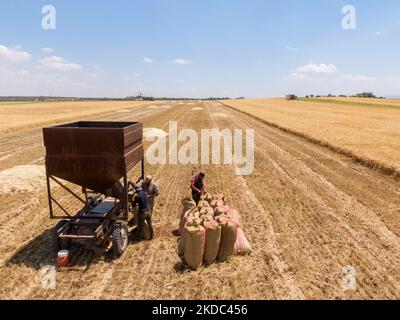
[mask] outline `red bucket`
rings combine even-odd
[[[57,265],[60,267],[66,267],[70,263],[69,256],[69,251],[67,250],[62,250],[58,252],[57,261]]]

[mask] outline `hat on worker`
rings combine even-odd
[[[205,177],[206,175],[207,174],[203,171],[200,171],[199,175]]]
[[[140,184],[136,184],[135,189],[138,193],[139,192],[143,190],[142,185]]]
[[[150,175],[146,176],[145,182],[146,181],[147,182],[151,182],[153,179],[154,178]]]

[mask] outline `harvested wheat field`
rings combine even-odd
[[[62,121],[69,121],[80,117],[84,117],[106,113],[113,111],[129,112],[131,108],[141,105],[149,104],[149,102],[112,101],[74,102],[66,102],[26,102],[0,103],[0,133],[3,133],[42,125],[46,125]]]
[[[76,249],[70,266],[57,272],[57,289],[44,289],[41,284],[40,269],[42,265],[56,263],[51,247],[50,231],[56,222],[49,220],[46,189],[39,181],[43,164],[44,151],[40,126],[0,135],[0,177],[9,177],[10,172],[15,175],[16,188],[2,187],[0,197],[0,299],[327,299],[400,299],[400,184],[395,179],[354,162],[351,158],[270,125],[217,102],[199,102],[169,103],[170,108],[153,108],[165,104],[153,102],[151,106],[142,105],[129,109],[130,104],[123,104],[106,114],[84,119],[143,121],[148,134],[161,130],[167,133],[169,120],[176,120],[179,128],[191,128],[199,131],[204,128],[255,129],[255,167],[252,175],[236,177],[233,165],[209,165],[202,167],[207,173],[207,188],[212,192],[223,192],[228,203],[240,212],[243,228],[253,248],[252,254],[246,257],[234,256],[226,263],[214,264],[194,272],[187,269],[176,254],[177,239],[171,232],[178,227],[181,200],[189,195],[189,182],[193,170],[198,170],[200,166],[184,165],[146,165],[145,172],[153,175],[161,190],[153,217],[156,235],[155,240],[131,243],[124,255],[117,260],[82,249]],[[230,101],[234,107],[285,127],[309,134],[375,159],[399,166],[398,139],[395,135],[400,111],[367,109],[305,102],[286,102],[282,100]],[[357,285],[355,290],[344,290],[341,284],[343,266],[351,265],[356,272]],[[31,182],[21,186],[24,176]],[[62,190],[55,189],[64,202]]]
[[[330,98],[328,99],[308,99],[308,101],[288,101],[281,99],[248,100],[226,101],[224,103],[239,110],[259,118],[264,121],[307,137],[316,142],[327,145],[345,154],[353,156],[358,160],[374,167],[381,167],[393,175],[400,167],[400,100],[363,99],[351,98]]]
[[[335,103],[344,103],[349,105],[353,104],[354,105],[377,106],[379,106],[400,107],[400,99],[387,99],[367,98],[345,97],[323,97],[319,98],[313,98],[307,99],[312,102],[313,100],[318,101],[325,101],[328,103],[334,102]]]

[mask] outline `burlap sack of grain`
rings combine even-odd
[[[201,196],[201,201],[206,201],[210,204],[213,199],[213,196],[211,194],[207,193],[203,193]]]
[[[236,222],[239,227],[240,225],[240,216],[237,210],[235,209],[229,209],[226,213],[225,211],[225,215],[229,217],[234,221]]]
[[[206,237],[204,253],[204,261],[207,266],[215,262],[217,258],[219,250],[221,238],[221,227],[218,222],[212,219],[203,223],[206,233]]]
[[[178,229],[179,235],[182,235],[183,230],[186,223],[188,217],[191,212],[191,210],[187,210],[187,211],[182,213],[179,224],[179,228]]]
[[[184,260],[189,267],[193,270],[196,270],[200,268],[203,262],[204,251],[205,245],[205,240],[206,232],[203,226],[199,224],[195,223],[191,223],[190,225],[186,225],[184,229]]]
[[[203,207],[200,211],[200,216],[205,215],[210,215],[214,216],[214,210],[210,207]]]
[[[196,208],[192,208],[183,213],[181,217],[178,231],[181,236],[183,231],[185,225],[186,225],[188,220],[191,218],[199,218],[199,213]]]
[[[217,259],[222,262],[227,261],[228,257],[232,255],[234,251],[234,246],[236,241],[237,233],[237,223],[232,220],[228,217],[224,216],[218,216],[217,221],[221,227],[221,240],[219,249]]]
[[[186,223],[186,219],[189,211],[197,209],[196,208],[196,203],[190,198],[186,198],[181,201],[182,207],[182,209],[180,219],[179,227],[178,231],[179,235],[181,235],[183,230],[184,224]]]
[[[183,260],[184,260],[184,256],[185,240],[185,232],[183,232],[180,238],[178,243],[178,247],[177,252],[179,257]]]
[[[225,202],[225,198],[224,194],[220,193],[221,194],[217,194],[213,196],[213,199],[216,200],[220,201]]]
[[[201,219],[203,227],[205,223],[209,221],[213,221],[214,219],[213,215],[205,214],[207,215],[203,215],[200,217]]]
[[[178,247],[177,252],[179,257],[183,260],[184,260],[185,237],[185,234],[184,229],[186,225],[188,226],[192,226],[196,227],[203,223],[203,219],[199,218],[194,210],[188,210],[187,212],[187,216],[185,220],[185,222],[183,226],[183,230],[180,238],[178,242]]]
[[[223,215],[225,212],[222,206],[217,206],[214,211],[214,213],[215,217]]]
[[[183,207],[182,212],[182,213],[187,211],[193,208],[196,208],[196,204],[193,199],[189,198],[184,198],[186,199],[183,199],[181,203]]]
[[[204,208],[206,208],[210,206],[210,204],[205,200],[201,200],[200,202],[199,200],[198,209],[200,210]]]
[[[231,211],[231,208],[229,206],[225,205],[221,206],[220,206],[224,212],[225,214],[229,212],[230,209]]]
[[[218,207],[220,207],[224,206],[224,202],[220,200],[214,200],[211,202],[211,206],[214,210]]]
[[[187,221],[186,226],[191,227],[197,227],[201,225],[202,221],[202,220],[198,215],[194,215],[194,214],[190,216],[189,217]]]
[[[250,254],[252,249],[250,244],[245,235],[242,229],[241,227],[237,228],[237,234],[235,243],[234,248],[234,253],[238,255],[245,255]]]

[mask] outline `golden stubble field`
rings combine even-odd
[[[124,111],[124,108],[130,108],[141,105],[151,104],[151,102],[112,101],[104,101],[68,102],[63,101],[59,102],[18,102],[10,103],[0,102],[0,133],[4,133],[20,129],[25,129],[41,125],[50,124],[61,121],[68,121],[82,117],[86,117],[95,115],[99,115],[113,111]]]
[[[57,272],[57,287],[53,290],[42,288],[40,270],[43,264],[54,264],[55,256],[51,248],[50,233],[56,222],[49,220],[43,170],[44,150],[42,143],[41,125],[0,135],[0,299],[312,299],[400,299],[400,185],[396,180],[356,163],[350,158],[272,126],[217,102],[159,102],[127,108],[124,104],[108,114],[85,116],[86,120],[143,121],[146,128],[155,128],[168,131],[168,120],[178,121],[178,129],[191,128],[199,131],[204,128],[255,129],[255,170],[250,176],[236,176],[232,165],[206,165],[208,189],[212,192],[224,192],[229,205],[238,209],[241,214],[244,230],[253,247],[253,253],[247,257],[232,257],[228,263],[215,264],[195,272],[185,269],[176,253],[177,239],[171,232],[177,227],[181,210],[180,201],[189,194],[189,183],[192,172],[201,169],[198,165],[146,165],[146,173],[152,173],[161,189],[154,216],[156,238],[150,242],[132,242],[124,256],[117,260],[78,248],[73,253],[72,265]],[[306,129],[312,128],[325,118],[324,106],[304,107],[303,117],[298,121]],[[274,112],[268,114],[269,119],[285,119],[295,107],[282,101],[274,101]],[[344,290],[342,268],[350,265],[356,272],[357,285],[355,290]],[[73,210],[75,204],[59,189],[54,189],[55,194]],[[348,140],[369,132],[369,127],[360,122],[359,127]],[[307,126],[300,120],[311,118]],[[334,112],[334,107],[328,107],[327,114]],[[296,120],[291,123],[298,131]],[[254,101],[242,101],[250,105]]]
[[[253,100],[223,101],[228,105],[276,125],[305,135],[323,143],[327,143],[332,146],[349,152],[366,161],[371,160],[386,167],[392,167],[400,171],[400,100],[386,100],[351,98],[328,98],[334,101],[352,103],[365,103],[369,106],[352,105],[321,102],[299,101],[288,101],[281,99],[265,99]],[[385,108],[384,105],[399,106],[399,108]],[[377,108],[371,105],[379,105]]]
[[[362,104],[370,104],[386,106],[385,105],[399,106],[400,108],[400,99],[384,99],[368,98],[364,98],[344,97],[331,97],[333,98],[327,97],[322,97],[321,100],[329,101],[330,100],[348,103],[352,103],[352,102],[357,104],[361,103]]]

